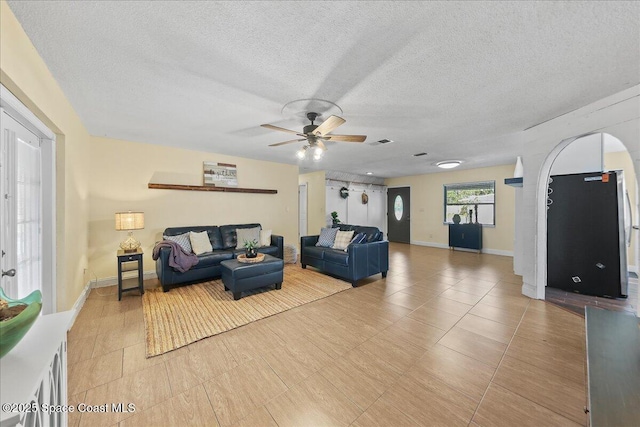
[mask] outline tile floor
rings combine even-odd
[[[637,310],[638,292],[638,277],[630,277],[628,281],[627,298],[614,299],[580,294],[549,287],[546,288],[545,299],[549,302],[577,313],[584,317],[585,307],[590,306],[597,307],[612,311],[621,311],[635,314]]]
[[[144,358],[144,329],[140,296],[130,292],[118,303],[115,287],[93,289],[68,336],[68,387],[70,404],[135,403],[136,413],[71,414],[70,426],[204,425],[209,426],[411,426],[421,425],[482,426],[498,425],[517,426],[586,425],[584,409],[586,400],[584,319],[557,306],[521,296],[521,278],[512,273],[512,258],[391,243],[390,270],[386,280],[377,275],[354,288],[154,358]],[[158,285],[151,281],[145,287]]]

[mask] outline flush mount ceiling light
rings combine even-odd
[[[447,169],[451,169],[459,166],[462,162],[463,161],[457,160],[449,160],[445,161],[442,161],[435,164],[440,168]]]

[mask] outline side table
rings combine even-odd
[[[135,290],[139,290],[141,294],[144,294],[143,281],[143,253],[142,249],[139,249],[134,252],[126,252],[123,250],[118,250],[117,254],[118,266],[118,299],[120,302],[123,291],[124,292]],[[125,282],[135,281],[136,277],[134,277],[123,279],[123,273],[137,270],[137,286],[123,288]],[[135,262],[135,266],[130,265]]]

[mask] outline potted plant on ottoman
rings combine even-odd
[[[244,244],[246,258],[256,258],[257,254],[258,242],[255,240],[248,241],[246,240],[245,239]]]

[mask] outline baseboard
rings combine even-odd
[[[447,249],[451,248],[446,244],[413,240],[410,243],[414,245],[424,246],[438,248]],[[495,255],[513,257],[513,251],[498,250],[486,248],[481,251],[482,253]],[[460,248],[455,248],[456,251],[471,252],[477,253],[477,251],[472,249]]]
[[[74,323],[84,304],[91,290],[92,286],[92,282],[88,281],[85,286],[83,290],[74,304],[71,310],[73,312],[71,320],[69,326],[69,331]]]
[[[103,287],[112,286],[117,284],[117,276],[109,277],[98,279],[94,282],[92,288],[98,288]],[[156,279],[158,274],[154,271],[147,271],[143,273],[143,280]]]
[[[482,253],[494,255],[510,257],[513,257],[514,255],[513,251],[502,250],[492,249],[487,248],[482,250]]]
[[[431,247],[445,249],[449,249],[449,246],[445,244],[430,242],[419,241],[415,240],[410,240],[410,244],[414,245]]]
[[[524,283],[523,282],[522,289],[522,294],[533,299],[537,299],[537,291],[535,286],[530,284]]]

